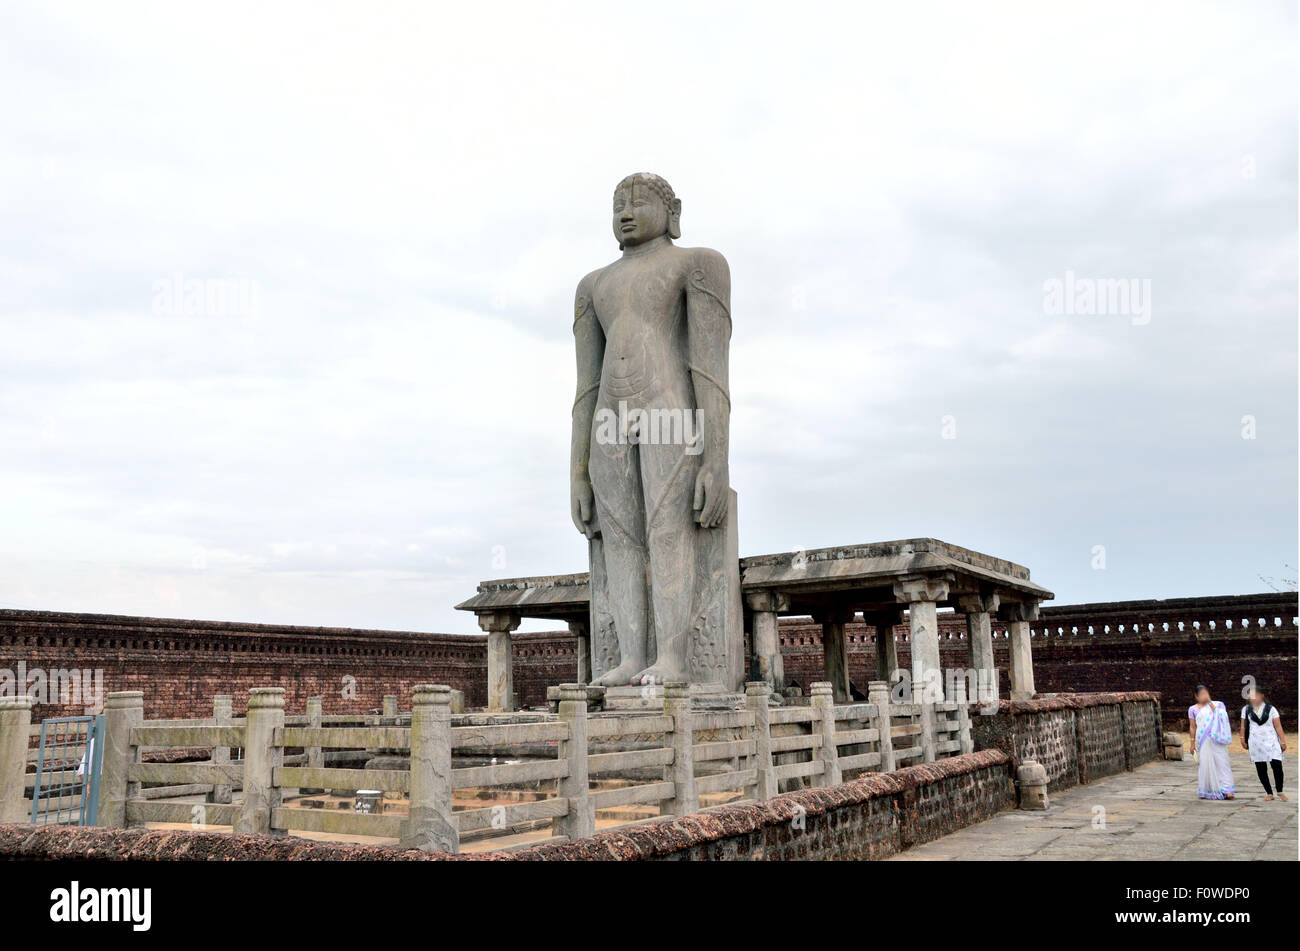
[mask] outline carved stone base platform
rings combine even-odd
[[[664,705],[664,689],[662,685],[640,687],[636,686],[616,687],[605,688],[604,709],[609,711],[632,710],[640,711],[644,710],[653,711],[662,710]],[[745,695],[726,691],[720,683],[708,684],[693,684],[688,687],[693,710],[728,710],[745,709]]]

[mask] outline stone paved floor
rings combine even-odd
[[[892,857],[894,861],[1001,860],[1297,860],[1297,806],[1300,801],[1296,755],[1287,754],[1284,763],[1289,802],[1266,802],[1251,763],[1243,756],[1234,756],[1232,763],[1238,794],[1233,801],[1207,801],[1196,798],[1196,762],[1155,761],[1132,771],[1051,794],[1048,811],[1011,811]],[[1094,828],[1094,819],[1104,819],[1104,827]]]

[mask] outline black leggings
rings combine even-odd
[[[1267,794],[1272,796],[1273,790],[1269,781],[1267,766],[1270,765],[1263,762],[1254,762],[1258,776]],[[1274,759],[1270,761],[1278,793],[1283,792],[1283,765],[1281,760]]]

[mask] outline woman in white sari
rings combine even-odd
[[[1225,705],[1221,701],[1212,701],[1207,687],[1199,684],[1194,691],[1196,702],[1188,710],[1193,753],[1198,755],[1198,798],[1218,800],[1235,798],[1235,787],[1229,760],[1228,747],[1232,737],[1232,729]]]

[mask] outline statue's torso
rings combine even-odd
[[[621,401],[631,408],[694,408],[686,351],[685,279],[690,269],[691,251],[669,245],[641,255],[623,257],[597,272],[592,288],[592,303],[605,338],[600,404],[611,406]]]

